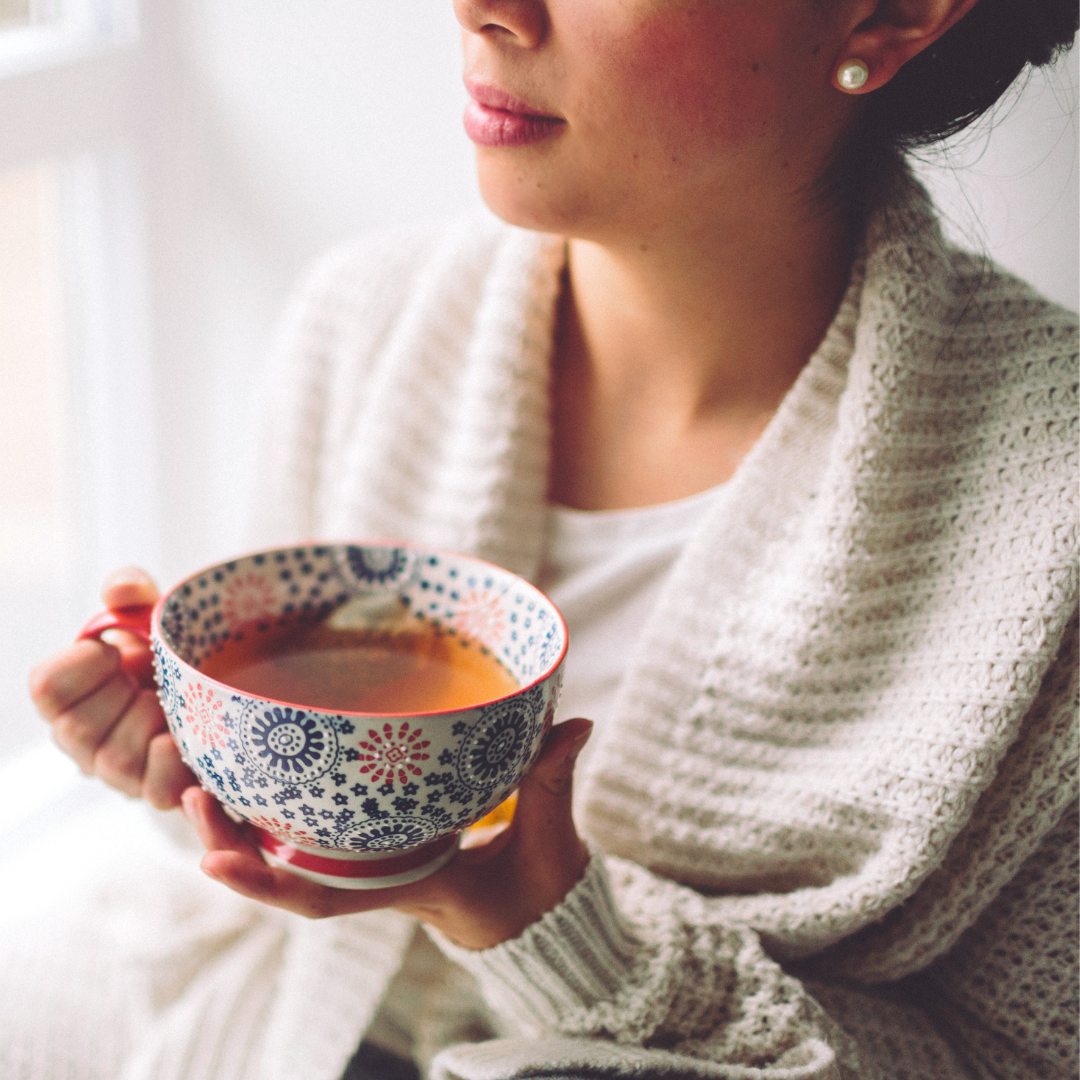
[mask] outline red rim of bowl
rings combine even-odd
[[[565,621],[557,606],[536,586],[503,567],[472,555],[405,542],[388,540],[362,540],[358,541],[313,541],[248,552],[230,559],[217,562],[186,576],[158,599],[151,614],[151,634],[163,642],[175,658],[195,671],[209,683],[234,693],[241,693],[269,704],[334,715],[375,719],[395,719],[423,718],[457,714],[512,699],[545,681],[559,668],[568,650],[569,634]],[[465,559],[511,576],[536,592],[546,600],[563,630],[563,644],[558,656],[536,679],[503,696],[456,709],[421,712],[370,713],[325,709],[301,703],[281,700],[250,693],[201,673],[199,669],[178,655],[166,642],[160,623],[166,601],[184,585],[227,564],[251,558],[255,555],[294,551],[302,547],[349,547],[353,546],[385,547],[389,546]]]

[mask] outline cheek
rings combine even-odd
[[[741,147],[759,135],[775,115],[780,97],[777,74],[782,50],[775,15],[768,21],[753,10],[762,0],[753,0],[753,6],[716,0],[701,3],[660,1],[625,25],[592,29],[583,25],[576,31],[582,71],[590,73],[575,102],[582,115],[607,127],[607,136],[633,141],[640,152],[657,152],[687,164],[703,156]]]

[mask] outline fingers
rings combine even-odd
[[[148,745],[141,795],[157,809],[165,810],[180,806],[183,792],[197,782],[193,773],[187,768],[171,735],[165,731],[151,738]]]
[[[247,839],[240,826],[230,819],[216,799],[200,787],[192,785],[183,792],[181,802],[183,810],[195,829],[200,840],[209,852],[230,850],[242,853],[253,853],[257,850]]]
[[[321,886],[265,863],[256,848],[247,838],[243,828],[230,820],[216,800],[202,789],[192,786],[183,792],[182,807],[208,852],[200,863],[204,872],[241,895],[312,918],[324,917],[346,910],[377,905],[361,897],[340,896],[340,891]]]
[[[245,830],[230,819],[215,798],[197,786],[192,786],[183,791],[182,806],[207,851],[200,865],[206,874],[241,895],[310,918],[320,918],[389,906],[425,895],[427,882],[370,891],[332,888],[305,879],[288,871],[266,864]]]
[[[538,844],[549,850],[554,843],[575,851],[585,849],[578,838],[572,817],[573,772],[576,760],[592,732],[592,721],[576,717],[552,728],[542,753],[520,783],[511,822],[482,830],[482,834],[465,834],[457,861],[462,870],[469,871],[496,857],[511,840],[526,848],[526,858],[531,844]]]
[[[102,590],[102,598],[106,606],[112,609],[155,604],[160,594],[152,578],[139,567],[125,567],[110,574],[105,580]],[[134,677],[142,686],[151,687],[153,679],[152,655],[144,640],[125,631],[108,631],[108,640],[120,650],[122,668]]]
[[[130,566],[115,571],[106,577],[102,590],[102,598],[107,608],[113,609],[155,604],[160,595],[154,580],[141,568]]]
[[[576,832],[572,812],[572,784],[575,761],[591,734],[592,723],[576,718],[553,728],[542,754],[519,786],[517,806],[511,828],[491,842],[492,856],[482,848],[463,852],[448,868],[443,884],[458,895],[445,905],[437,925],[458,942],[470,948],[486,948],[515,936],[560,902],[582,877],[589,860],[589,851]]]
[[[83,640],[36,666],[29,676],[29,692],[41,716],[51,724],[54,741],[87,775],[96,775],[127,795],[138,796],[147,790],[155,805],[175,806],[189,777],[167,735],[151,756],[151,746],[166,730],[166,721],[152,690],[152,655],[145,642],[127,632],[115,631],[115,643],[95,640]],[[116,608],[155,603],[158,593],[153,581],[138,568],[125,568],[109,576],[102,591],[107,606]],[[148,777],[147,766],[154,765],[156,770]]]
[[[88,775],[94,773],[94,758],[98,749],[135,699],[139,691],[133,680],[125,673],[118,671],[95,690],[59,715],[52,722],[53,737],[59,747],[76,761],[82,771]]]
[[[123,670],[135,679],[140,686],[151,689],[154,685],[154,677],[153,654],[146,642],[132,633],[122,630],[106,631],[107,642],[117,648],[120,654],[120,665]]]
[[[510,939],[560,902],[581,877],[590,855],[574,830],[571,803],[573,769],[577,757],[591,734],[592,723],[578,718],[555,727],[542,754],[521,785],[514,825],[485,848],[464,852],[435,874],[410,885],[371,891],[332,889],[266,864],[242,827],[232,822],[212,796],[193,785],[183,792],[182,805],[208,852],[201,862],[204,872],[241,895],[312,918],[391,906],[430,922],[467,947],[479,949]]]
[[[178,805],[181,790],[192,782],[166,729],[166,721],[152,690],[140,690],[137,680],[121,669],[121,653],[116,647],[97,641],[82,641],[36,667],[30,677],[30,693],[41,715],[51,723],[54,741],[88,775],[95,775],[132,797],[145,793],[154,805],[164,809]],[[144,644],[139,642],[140,652],[150,655]]]
[[[553,727],[542,754],[520,784],[512,826],[485,846],[463,851],[443,870],[428,879],[433,895],[428,902],[395,905],[438,927],[453,940],[470,949],[486,949],[515,937],[560,903],[584,874],[590,854],[577,834],[572,817],[572,780],[575,761],[592,732],[591,722],[577,719]]]
[[[224,812],[220,804],[209,794],[197,786],[191,786],[184,791],[181,800],[182,808],[207,851],[201,863],[204,872],[244,895],[266,902],[275,902],[270,898],[277,895],[273,869],[263,862],[256,849],[246,838],[242,830]]]
[[[36,707],[44,719],[51,722],[101,686],[118,672],[120,665],[120,652],[115,648],[99,641],[81,641],[37,665],[30,674],[29,690]]]
[[[139,797],[142,793],[150,741],[167,728],[166,721],[155,694],[148,690],[141,690],[101,742],[93,756],[93,773],[111,786],[133,797]]]

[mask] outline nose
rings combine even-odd
[[[500,37],[521,48],[535,48],[543,42],[548,30],[548,18],[545,0],[454,0],[455,16],[465,31],[483,36]]]

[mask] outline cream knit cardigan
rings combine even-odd
[[[923,193],[908,181],[871,220],[850,288],[825,339],[683,554],[642,637],[610,723],[601,730],[578,793],[580,826],[598,854],[567,900],[515,940],[477,954],[438,942],[478,983],[505,1038],[453,1046],[434,1060],[434,1076],[489,1080],[532,1072],[739,1078],[1043,1078],[1076,1076],[1077,365],[1075,319],[990,265],[945,244]],[[263,539],[396,536],[472,552],[532,576],[543,554],[548,453],[548,360],[565,245],[492,222],[348,249],[322,262],[287,316],[270,402],[258,503]],[[141,961],[157,978],[158,1006],[113,1059],[123,1080],[337,1080],[415,930],[393,912],[308,924],[187,881],[187,943]],[[472,980],[458,967],[445,966],[448,1003]]]

